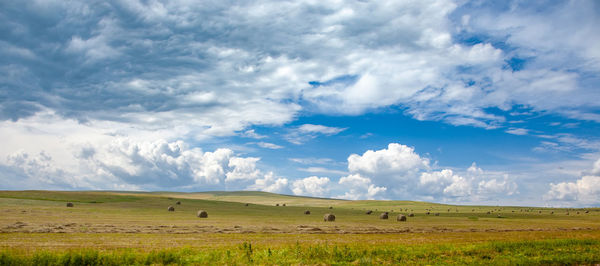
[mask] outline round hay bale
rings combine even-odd
[[[283,205],[282,203],[282,206],[286,206],[285,202]]]
[[[208,216],[207,212],[203,210],[199,210],[197,213],[197,217],[202,218],[207,218]]]
[[[369,210],[365,213],[368,215],[372,214],[373,211],[371,210]]]
[[[173,206],[169,206],[168,209],[168,211],[172,212],[176,210],[175,209]]]
[[[66,202],[66,207],[74,207],[74,204],[70,202],[68,202],[67,204]]]
[[[433,214],[436,216],[437,216],[441,215],[438,213]]]
[[[324,215],[324,220],[325,222],[330,221],[332,222],[335,221],[335,215],[333,214],[328,213]]]
[[[408,216],[410,217],[414,217],[414,213],[409,213]]]
[[[312,213],[308,210],[307,210],[303,213],[306,215],[310,215]]]
[[[379,215],[381,216],[378,218],[383,219],[388,219],[388,213],[385,213],[385,212]]]
[[[400,214],[400,215],[397,216],[397,221],[406,221],[407,219],[405,215]]]
[[[181,205],[181,203],[182,202],[178,201],[177,200],[176,205]]]

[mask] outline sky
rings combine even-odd
[[[347,199],[415,200],[459,204],[600,207],[600,3],[596,1],[468,1],[464,0],[372,1],[226,1],[149,0],[95,1],[31,0],[0,2],[0,190],[46,189],[57,190],[216,191],[258,190],[284,194]]]

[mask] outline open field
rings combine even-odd
[[[482,206],[455,206],[409,201],[351,201],[298,197],[256,192],[173,193],[8,191],[0,191],[0,264],[26,264],[39,257],[58,264],[74,258],[102,259],[102,264],[140,264],[165,263],[192,264],[231,263],[236,264],[259,263],[273,264],[356,263],[482,263],[599,263],[600,257],[600,209],[564,209]],[[323,222],[324,213],[335,213],[336,222]],[[405,223],[396,221],[396,215],[414,213]],[[197,210],[205,210],[209,213],[206,219],[196,217]],[[391,212],[388,220],[379,219],[379,214],[384,211]],[[175,212],[167,212],[167,206],[175,206]],[[65,202],[73,202],[75,207],[67,208]],[[364,214],[366,210],[374,210],[371,215]],[[304,210],[311,210],[311,215],[305,215]]]

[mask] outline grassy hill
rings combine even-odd
[[[0,191],[0,266],[4,255],[14,259],[22,255],[26,257],[41,250],[52,250],[63,257],[65,250],[107,250],[119,253],[125,248],[150,256],[146,252],[175,248],[183,258],[179,248],[216,252],[213,256],[225,256],[227,251],[233,249],[240,257],[236,261],[244,256],[242,250],[249,244],[265,252],[272,249],[287,253],[277,262],[304,263],[320,263],[308,257],[297,256],[297,260],[288,260],[294,245],[307,252],[316,246],[326,245],[322,252],[335,257],[333,247],[352,246],[358,252],[366,252],[393,247],[417,245],[412,255],[427,254],[427,249],[436,250],[448,256],[467,256],[469,244],[487,250],[490,243],[524,241],[534,246],[540,241],[552,241],[550,245],[543,244],[535,250],[554,249],[554,245],[566,245],[572,240],[576,249],[560,251],[572,254],[592,254],[600,248],[588,249],[600,242],[600,209],[576,209],[474,206],[459,206],[410,201],[356,201],[302,197],[259,192],[210,192],[188,193],[163,192],[77,191]],[[335,213],[336,222],[323,222],[324,213]],[[414,213],[406,222],[396,221],[396,215]],[[457,246],[465,249],[458,255],[445,245]],[[196,218],[197,210],[208,211],[208,218]],[[559,256],[559,263],[584,262],[580,260],[563,260],[565,256]],[[389,212],[389,220],[380,219],[379,215],[385,211]],[[207,264],[232,262],[207,259]],[[381,262],[399,263],[388,258]],[[66,202],[72,202],[75,207],[66,207]],[[176,211],[166,211],[172,205]],[[366,214],[367,209],[374,212],[370,215]],[[308,209],[311,215],[303,214]],[[250,262],[242,259],[241,264]],[[270,260],[260,260],[268,264]]]

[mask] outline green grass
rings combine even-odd
[[[590,264],[599,262],[600,212],[599,208],[581,209],[541,208],[510,206],[460,206],[411,201],[353,201],[291,196],[260,192],[218,192],[184,193],[166,192],[0,191],[0,265],[136,265],[169,264],[283,264],[504,264],[558,264]],[[406,222],[396,222],[395,215],[414,213]],[[335,213],[336,222],[323,222],[322,218],[325,213]],[[199,209],[208,211],[208,218],[202,219],[195,217]],[[377,218],[382,211],[391,211],[388,221]],[[67,208],[64,202],[75,202],[74,208]],[[175,206],[175,212],[166,211],[169,205]],[[304,210],[311,210],[311,215],[304,215]],[[373,210],[373,214],[366,215],[365,210]]]
[[[121,202],[127,202],[140,200],[140,197],[129,195],[120,195],[107,192],[96,192],[58,191],[40,191],[33,190],[29,191],[0,191],[0,198],[4,198],[25,199],[47,201],[69,202],[92,203]]]
[[[461,245],[438,244],[418,245],[370,245],[354,244],[346,245],[314,244],[294,244],[283,247],[256,246],[246,241],[239,245],[210,250],[199,250],[192,248],[169,249],[147,252],[130,250],[110,251],[86,250],[54,251],[41,251],[30,254],[21,254],[17,252],[7,251],[0,252],[0,265],[167,265],[171,264],[184,265],[200,264],[209,265],[227,264],[232,265],[261,264],[278,265],[317,264],[337,265],[356,264],[360,265],[391,264],[420,265],[424,264],[435,265],[465,264],[508,265],[561,265],[592,264],[600,262],[600,240],[557,239],[555,240],[500,242],[495,242]]]

